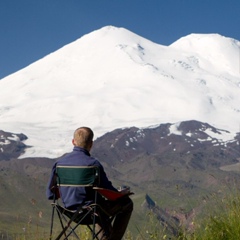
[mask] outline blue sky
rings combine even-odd
[[[131,31],[154,42],[164,45],[168,45],[182,37],[192,33],[217,33],[222,35],[240,40],[240,0],[164,0],[94,0],[0,0],[0,79],[10,74],[15,72],[50,53],[90,32],[105,26],[110,25],[126,28]]]

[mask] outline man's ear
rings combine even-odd
[[[93,141],[92,141],[89,146],[89,151],[90,151],[93,145]]]
[[[72,143],[75,147],[75,142],[73,138],[72,141]]]

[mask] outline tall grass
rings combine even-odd
[[[179,226],[176,230],[177,234],[173,234],[169,230],[167,225],[165,226],[161,225],[154,217],[153,215],[149,214],[148,219],[144,228],[140,230],[138,236],[135,237],[134,240],[146,240],[150,239],[163,240],[227,240],[236,240],[240,239],[240,194],[238,191],[229,193],[228,191],[224,194],[213,194],[210,199],[210,196],[204,206],[201,210],[200,217],[199,216],[194,219],[187,225],[183,225]]]
[[[199,220],[198,225],[191,237],[185,239],[202,240],[235,240],[240,239],[240,196],[239,192],[234,194],[227,195],[220,199],[216,199],[215,203],[212,203],[209,207],[209,214],[205,216],[202,220]]]
[[[126,240],[133,240],[131,239],[138,240],[143,240],[148,239],[157,240],[164,239],[168,239],[167,237],[168,233],[163,223],[162,225],[158,220],[157,221],[154,214],[150,211],[147,215],[145,224],[143,228],[137,228],[138,232],[138,234],[134,237],[136,238],[126,238]]]
[[[177,233],[179,234],[174,234],[169,230],[167,225],[161,224],[156,218],[154,214],[150,211],[146,216],[146,221],[144,227],[139,228],[136,235],[129,231],[125,235],[124,240],[236,240],[240,239],[240,192],[232,192],[224,195],[214,194],[211,199],[209,198],[205,204],[201,217],[194,219],[191,223],[193,227],[190,230],[189,226],[184,225],[178,226]],[[47,232],[34,226],[28,225],[22,234],[9,236],[1,234],[0,239],[25,240],[37,239],[42,240],[49,239],[48,230]],[[91,236],[86,228],[81,228],[82,230],[77,233],[85,240],[91,239]]]

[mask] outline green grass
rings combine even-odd
[[[145,216],[145,224],[138,228],[137,234],[133,234],[134,238],[125,238],[128,239],[141,240],[154,239],[159,240],[163,239],[180,240],[233,240],[240,239],[240,229],[239,225],[240,221],[240,193],[237,189],[236,186],[231,189],[226,186],[225,192],[214,193],[207,197],[204,201],[203,205],[200,210],[199,214],[194,217],[191,221],[186,223],[179,226],[175,226],[178,234],[174,236],[168,229],[168,226],[160,224],[155,217],[155,216],[150,210]]]
[[[130,174],[137,168],[133,163],[126,178],[125,174],[121,174],[117,178],[112,177],[115,186],[123,184],[129,185],[135,194],[131,196],[134,202],[134,210],[126,237],[127,240],[163,239],[182,240],[222,240],[217,234],[222,234],[226,240],[235,239],[240,239],[240,237],[237,232],[240,220],[238,207],[240,204],[239,195],[237,189],[238,184],[232,184],[232,188],[226,186],[225,180],[236,177],[232,172],[227,174],[223,171],[218,171],[213,169],[201,170],[189,169],[184,167],[168,165],[161,168],[157,168],[156,160],[152,159],[150,164],[152,168],[150,175],[145,171],[149,164],[143,166],[139,163],[141,174]],[[45,169],[46,167],[37,167],[39,163],[38,164],[31,161],[25,163],[16,161],[16,166],[12,170],[12,164],[9,168],[5,167],[0,172],[0,193],[1,197],[0,208],[0,239],[19,240],[31,239],[42,240],[48,239],[50,228],[51,208],[50,203],[45,196],[45,191],[50,169]],[[179,226],[180,236],[173,236],[167,230],[166,226],[160,224],[155,215],[143,206],[145,198],[145,193],[149,195],[157,205],[163,209],[170,209],[179,213],[187,213],[192,209],[196,210],[196,217],[190,221]],[[83,231],[83,239],[87,240],[88,234]],[[127,170],[123,165],[122,168],[122,173]],[[193,230],[189,231],[189,224]],[[230,233],[236,236],[231,238]],[[145,177],[146,179],[140,178],[140,175]],[[30,172],[34,169],[34,174]],[[38,213],[42,213],[41,217]]]
[[[205,240],[231,240],[240,239],[240,230],[239,226],[240,218],[240,193],[235,194],[235,193],[224,197],[220,199],[216,199],[215,204],[213,202],[211,205],[211,209],[209,209],[209,214],[205,216],[202,220],[197,223],[198,226],[195,231],[193,235],[194,237],[188,239]]]
[[[135,233],[128,231],[125,236],[125,240],[149,240],[153,239],[158,240],[227,240],[233,240],[240,239],[240,230],[239,226],[240,220],[240,194],[238,191],[225,194],[226,195],[218,194],[214,194],[208,198],[203,209],[203,211],[200,217],[199,216],[191,222],[191,227],[184,225],[178,227],[179,234],[177,236],[173,236],[168,230],[167,225],[163,225],[156,219],[154,214],[150,211],[145,214],[141,214],[141,215],[145,222],[144,226],[139,226],[135,224],[136,231]],[[45,229],[40,227],[38,224],[29,222],[24,229],[22,227],[22,233],[9,235],[9,239],[18,240],[34,239],[39,240],[44,240],[49,238],[49,232]],[[90,234],[86,228],[82,228],[81,232],[77,233],[85,240],[90,239]],[[0,231],[0,239],[8,239],[1,237],[7,232]],[[23,226],[16,226],[17,229]]]
[[[240,230],[239,226],[240,218],[240,193],[235,187],[234,191],[226,186],[223,190],[212,194],[206,197],[202,204],[201,208],[196,216],[189,222],[187,222],[179,226],[174,226],[177,230],[179,234],[174,236],[171,231],[168,230],[168,225],[161,224],[156,218],[155,214],[151,211],[145,209],[134,211],[125,238],[125,240],[143,240],[154,239],[159,240],[163,239],[168,240],[232,240],[240,239]],[[17,215],[12,218],[6,213],[1,212],[1,218],[8,220],[1,223],[0,239],[23,240],[31,239],[40,240],[49,239],[50,223],[50,216],[51,208],[49,208],[49,214],[40,216],[36,214],[36,216],[26,214],[21,216]],[[136,194],[131,197],[137,206],[141,204],[144,197],[145,196]],[[85,228],[80,228],[82,229],[78,234],[85,240],[90,239],[90,235]],[[54,234],[58,234],[56,228],[60,229],[56,224]]]

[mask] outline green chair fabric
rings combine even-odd
[[[99,178],[98,167],[93,166],[81,167],[76,167],[70,166],[72,167],[64,166],[57,166],[56,170],[57,178],[57,185],[60,186],[80,187],[87,187],[94,186],[98,185]]]

